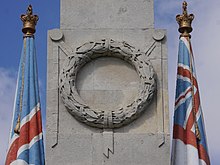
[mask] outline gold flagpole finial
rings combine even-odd
[[[191,33],[193,29],[192,30],[191,24],[194,18],[194,15],[193,14],[189,14],[188,16],[187,9],[187,3],[185,0],[182,5],[183,11],[182,15],[178,14],[176,17],[176,21],[177,21],[179,25],[179,29],[177,30],[182,34],[179,36],[183,37],[181,36],[186,37],[191,37],[189,33]]]
[[[22,14],[21,16],[21,19],[23,23],[22,33],[23,32],[25,36],[33,36],[36,30],[35,31],[35,27],[39,18],[37,15],[33,15],[33,12],[31,4],[30,6],[29,4],[26,14]]]

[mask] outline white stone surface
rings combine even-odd
[[[58,165],[62,164],[71,165],[170,165],[170,155],[169,117],[168,104],[167,56],[166,39],[166,30],[153,30],[153,0],[61,0],[61,30],[56,29],[48,31],[48,59],[47,98],[46,163],[49,165]],[[85,43],[91,41],[99,40],[105,38],[110,38],[116,41],[125,41],[146,55],[141,57],[143,60],[150,60],[156,73],[157,85],[157,91],[151,103],[141,115],[138,119],[127,125],[113,130],[113,147],[113,153],[109,152],[109,159],[103,154],[106,149],[106,145],[110,145],[111,141],[104,141],[112,137],[104,130],[88,126],[78,121],[69,113],[64,105],[59,93],[59,77],[65,60],[69,55],[74,53],[76,48]],[[77,88],[80,95],[88,104],[98,109],[104,109],[109,111],[121,105],[128,103],[137,95],[139,87],[139,79],[134,68],[126,62],[112,57],[95,59],[84,66],[77,75]]]
[[[75,29],[84,28],[88,29],[111,28],[142,28],[140,29],[147,28],[154,28],[154,23],[153,0],[61,0],[61,14],[60,29]]]
[[[132,103],[137,96],[138,93],[140,80],[133,66],[126,62],[120,59],[111,57],[101,57],[103,58],[98,58],[85,65],[79,72],[77,76],[77,88],[80,96],[91,108],[111,111],[115,109],[119,109],[127,105]]]
[[[169,141],[170,137],[166,135],[166,143],[161,147],[157,147],[157,135],[144,133],[140,134],[120,133],[114,133],[114,154],[110,153],[108,158],[105,157],[102,152],[103,150],[103,135],[100,133],[93,133],[91,134],[74,134],[74,136],[70,134],[60,135],[59,142],[64,145],[59,145],[55,148],[50,150],[47,154],[50,154],[50,159],[47,159],[47,164],[54,164],[77,165],[103,165],[101,164],[110,165],[170,165],[168,157],[170,157],[169,150]]]

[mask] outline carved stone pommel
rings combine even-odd
[[[36,25],[38,20],[39,20],[39,17],[37,15],[33,15],[32,6],[30,5],[29,4],[26,14],[22,14],[21,17],[21,19],[23,23],[22,33],[23,32],[25,36],[33,36],[33,35],[35,32],[36,31],[35,28]]]
[[[193,29],[191,26],[191,24],[194,18],[194,15],[193,14],[189,14],[188,16],[187,9],[187,3],[185,0],[183,3],[182,9],[183,7],[183,11],[182,15],[178,14],[176,17],[176,20],[179,25],[179,29],[177,30],[182,34],[179,36],[183,37],[182,36],[186,37],[190,37],[190,34],[188,33],[191,33]]]

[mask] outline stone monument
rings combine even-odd
[[[167,63],[166,30],[154,30],[154,15],[153,0],[61,0],[60,29],[48,30],[48,54],[47,65],[48,63],[47,94],[46,155],[46,164],[57,165],[63,164],[68,165],[163,165],[169,164],[170,156],[170,145],[167,76]]]

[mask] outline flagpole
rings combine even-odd
[[[37,15],[33,15],[33,12],[32,7],[30,4],[27,9],[26,14],[22,14],[21,17],[22,23],[23,21],[23,26],[22,31],[24,34],[24,51],[26,50],[26,38],[29,37],[34,37],[34,34],[36,30],[35,27],[39,18]],[[21,121],[22,105],[24,89],[24,71],[26,60],[25,62],[26,56],[26,52],[24,52],[24,58],[23,56],[22,63],[22,72],[21,70],[22,78],[21,87],[20,91],[21,91],[19,98],[20,96],[20,104],[19,109],[17,115],[18,113],[17,119],[17,123],[15,127],[14,131],[16,134],[20,134],[20,123]]]
[[[21,19],[23,23],[22,33],[24,33],[23,38],[23,45],[19,67],[15,100],[14,111],[13,115],[11,131],[10,132],[9,145],[5,162],[5,165],[16,164],[29,164],[44,165],[45,163],[44,148],[43,139],[42,122],[40,105],[39,90],[37,71],[37,66],[35,44],[34,39],[35,27],[37,23],[38,19],[38,15],[33,15],[32,7],[33,6],[29,5],[26,13],[21,15]]]
[[[189,49],[191,49],[191,44],[190,40],[191,36],[190,34],[193,30],[193,27],[192,29],[191,24],[194,18],[194,16],[193,14],[189,14],[188,16],[187,7],[187,3],[185,0],[182,5],[183,12],[182,15],[178,15],[177,14],[176,19],[179,25],[179,29],[178,30],[181,34],[180,33],[180,38],[183,37],[185,37],[187,40],[189,44]],[[197,140],[201,140],[201,135],[199,129],[197,120],[196,115],[195,99],[194,86],[194,77],[193,72],[194,74],[193,67],[193,58],[192,49],[190,52],[190,68],[191,74],[190,78],[192,89],[191,94],[192,92],[192,104],[193,116],[195,127],[195,132]]]
[[[210,165],[210,161],[208,151],[203,120],[203,116],[201,107],[200,103],[198,83],[197,82],[192,49],[190,40],[191,36],[192,29],[191,24],[194,18],[194,14],[187,14],[187,4],[184,0],[182,7],[183,11],[182,14],[177,15],[176,19],[179,25],[178,31],[182,34],[180,34],[179,45],[177,73],[176,87],[175,108],[174,113],[173,132],[172,151],[171,164],[174,165],[195,165]]]

